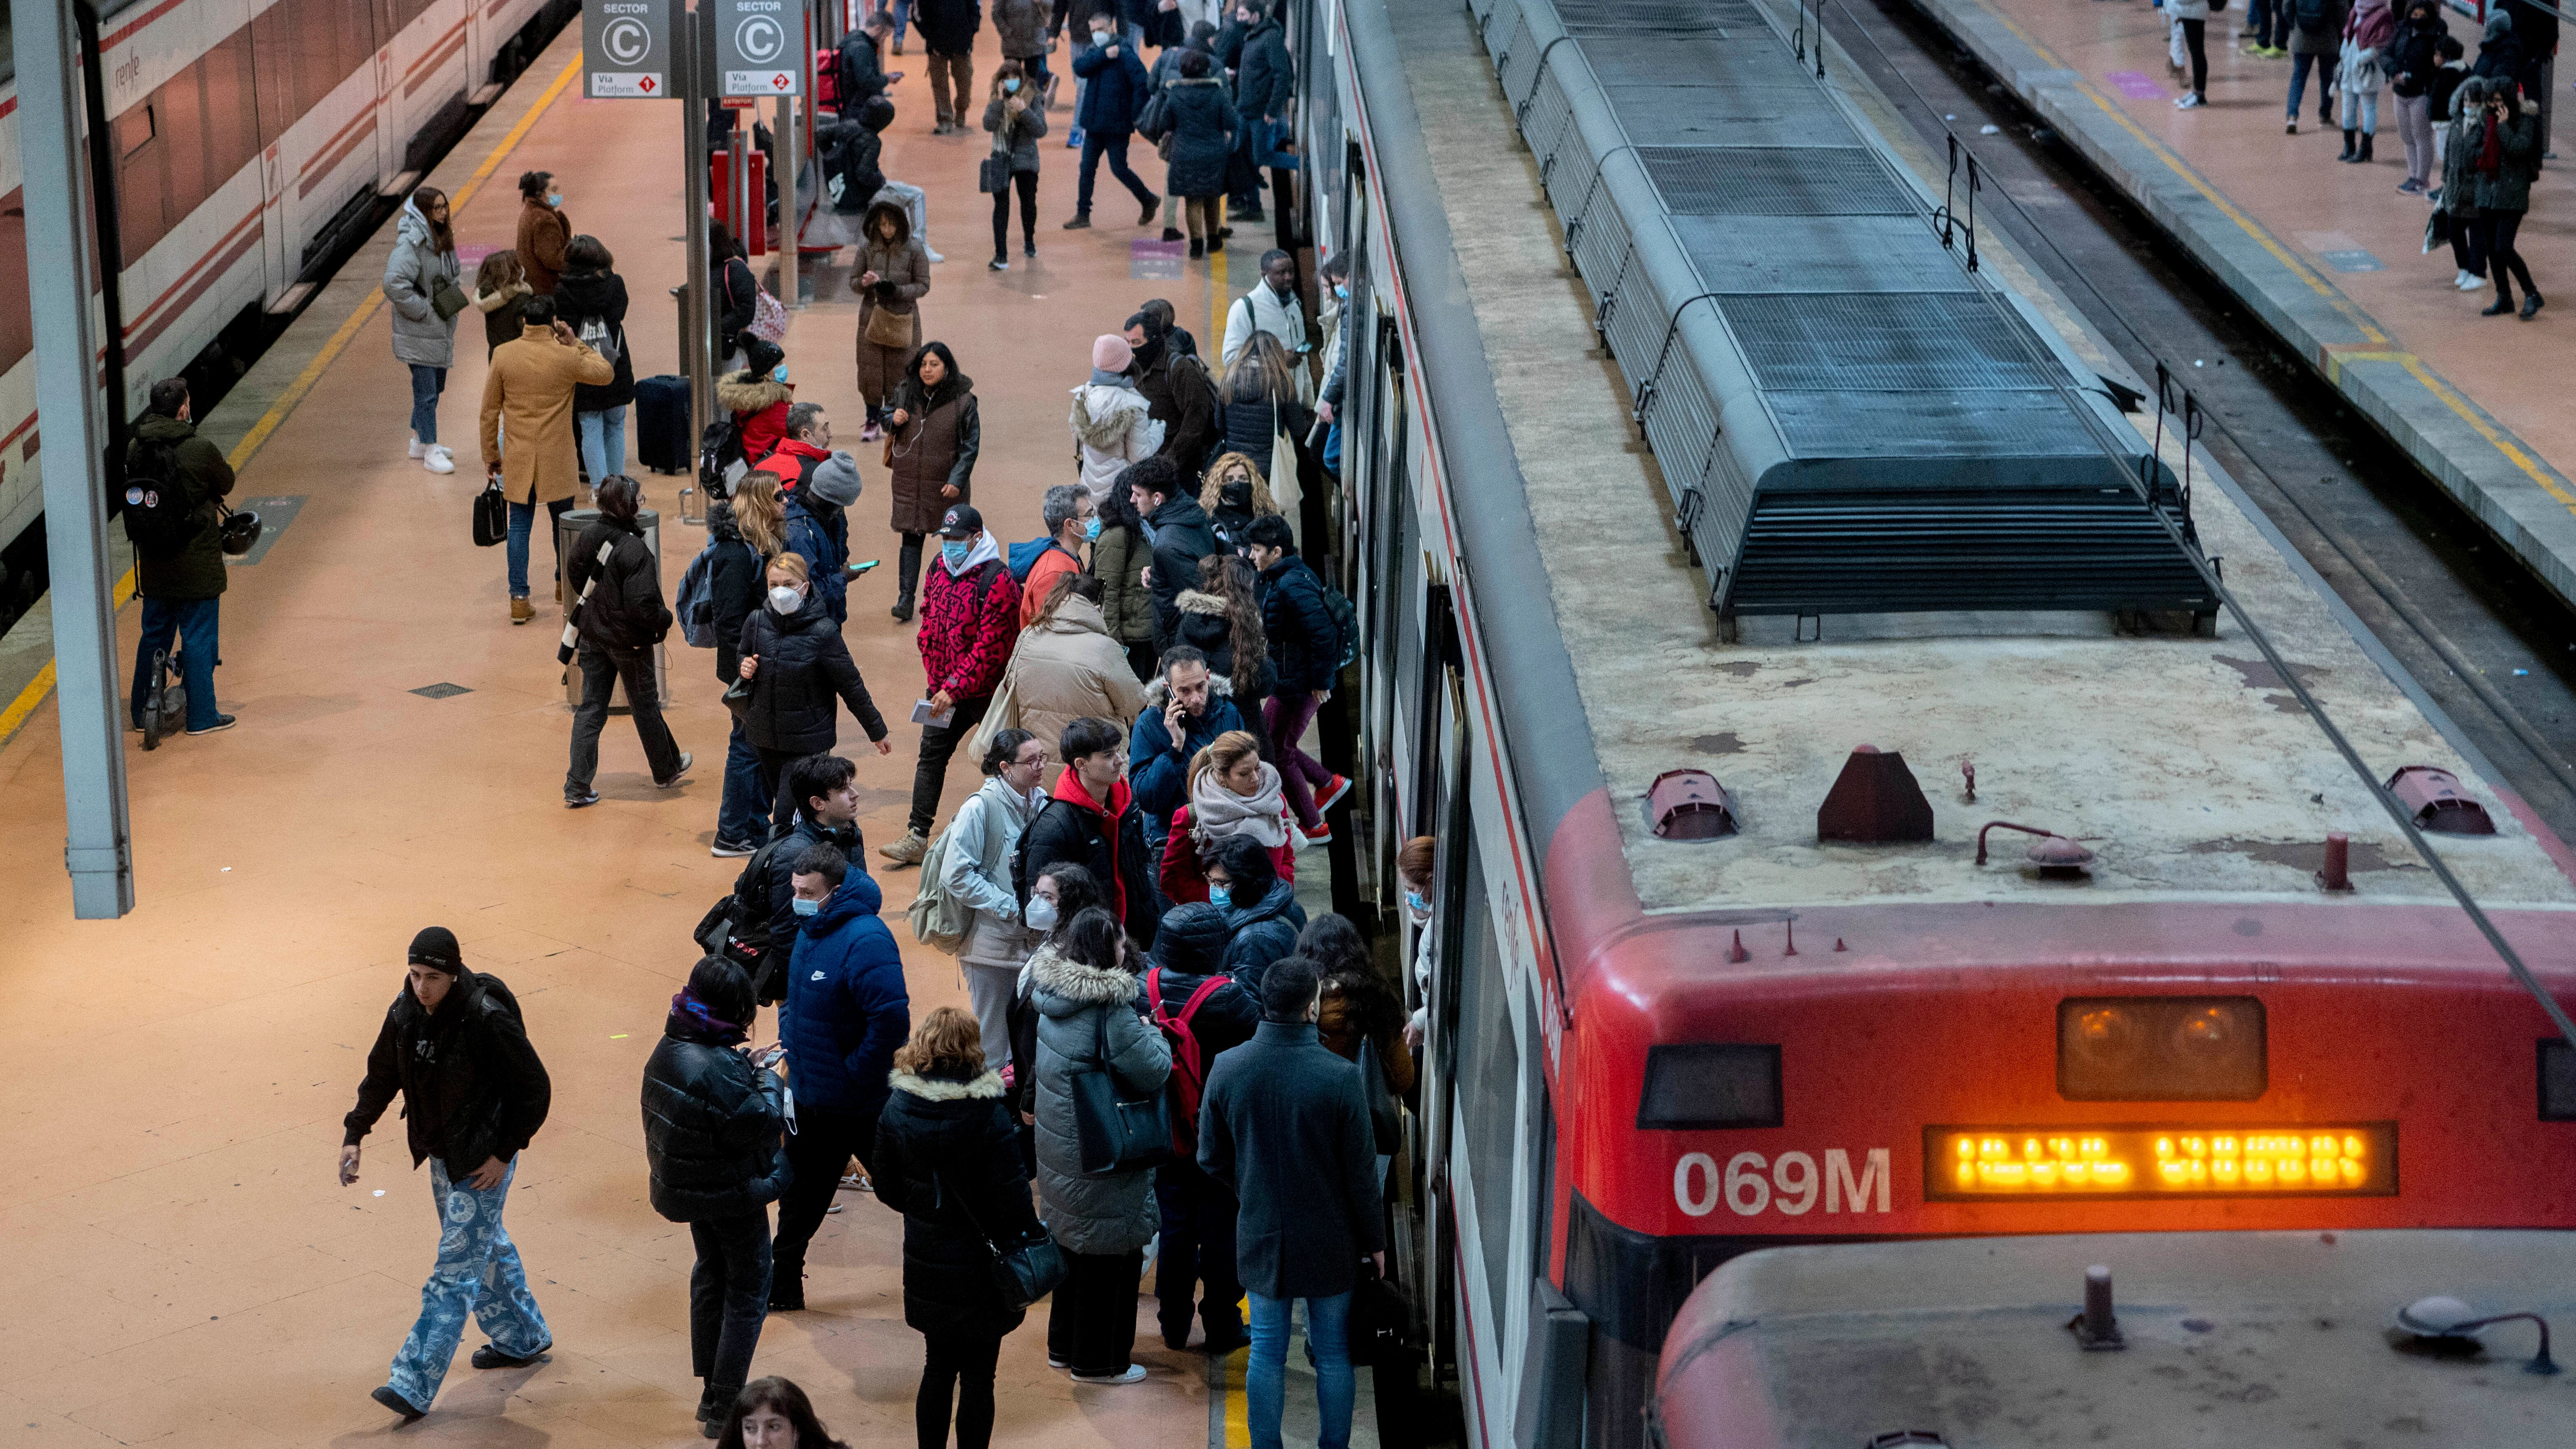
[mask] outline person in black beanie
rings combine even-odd
[[[526,1035],[519,1004],[499,978],[467,970],[453,932],[433,925],[418,932],[409,948],[406,986],[387,1011],[353,1109],[346,1116],[338,1172],[343,1187],[357,1182],[362,1140],[400,1090],[413,1166],[428,1162],[442,1225],[437,1261],[424,1288],[421,1315],[392,1363],[389,1382],[371,1395],[408,1422],[424,1415],[448,1369],[469,1311],[490,1339],[470,1360],[478,1370],[534,1364],[552,1348],[551,1334],[502,1219],[517,1156],[543,1124],[550,1104],[550,1081]]]
[[[748,1054],[740,1049],[756,1009],[752,984],[741,968],[718,956],[699,960],[684,990],[674,995],[663,1033],[644,1070],[642,1108],[652,1207],[667,1220],[688,1224],[697,1254],[690,1281],[690,1333],[694,1374],[705,1382],[697,1414],[704,1436],[715,1438],[746,1381],[765,1315],[772,1253],[766,1205],[779,1197],[792,1176],[783,1149],[781,1082],[771,1070],[784,1053],[776,1044]]]

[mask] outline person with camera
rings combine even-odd
[[[654,651],[669,631],[674,616],[664,603],[658,563],[637,525],[641,489],[631,477],[612,475],[599,481],[596,495],[601,517],[580,535],[568,564],[567,581],[575,599],[583,696],[575,715],[564,801],[569,808],[584,808],[600,799],[592,785],[598,762],[598,742],[616,687],[621,683],[657,789],[673,789],[681,783],[694,757],[679,750],[661,714]]]
[[[169,545],[147,548],[137,534],[136,593],[144,604],[129,708],[133,729],[142,730],[157,660],[176,640],[187,702],[186,734],[194,736],[231,728],[236,717],[218,710],[212,674],[219,659],[220,601],[228,582],[222,547],[219,501],[230,495],[236,478],[221,449],[199,436],[192,422],[189,389],[184,379],[173,376],[152,385],[146,414],[134,424],[127,452],[128,509],[138,508],[143,494],[165,488],[177,491]]]

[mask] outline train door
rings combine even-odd
[[[299,271],[292,253],[292,228],[288,208],[288,188],[293,174],[285,159],[285,133],[297,114],[292,102],[294,85],[290,52],[277,39],[282,22],[264,12],[252,20],[251,68],[257,125],[264,304],[276,308]]]

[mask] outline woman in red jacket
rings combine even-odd
[[[1201,857],[1216,841],[1235,835],[1249,835],[1268,850],[1280,880],[1293,882],[1296,849],[1301,840],[1285,805],[1278,768],[1261,760],[1254,736],[1244,731],[1227,731],[1199,751],[1189,767],[1189,803],[1174,812],[1159,872],[1160,887],[1173,903],[1208,901],[1209,889]]]

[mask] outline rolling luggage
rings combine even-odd
[[[638,379],[635,386],[638,421],[638,458],[644,468],[667,475],[693,472],[696,462],[692,431],[690,387],[686,378],[667,374]]]

